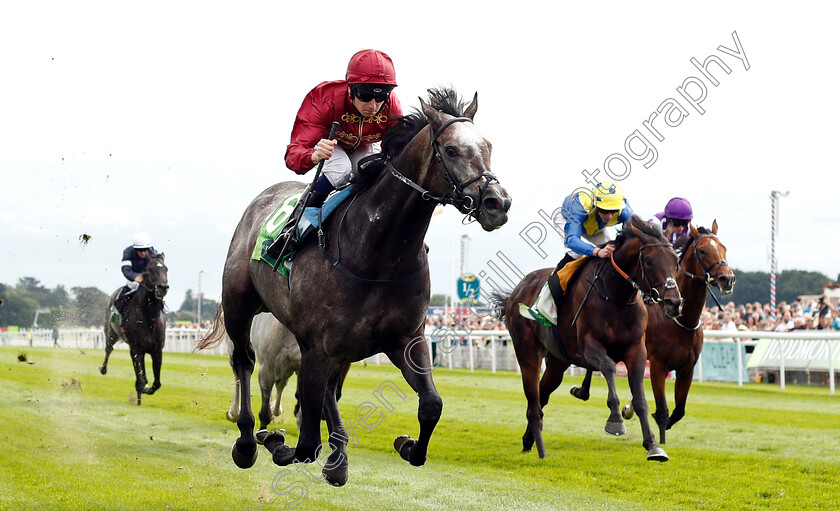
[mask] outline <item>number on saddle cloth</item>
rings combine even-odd
[[[266,220],[261,227],[251,258],[255,260],[262,260],[273,266],[276,261],[265,252],[279,235],[293,214],[305,190],[301,189],[284,199]],[[307,236],[319,226],[319,208],[307,207],[297,225],[296,232],[299,242],[303,241]],[[320,209],[320,217],[323,222],[352,192],[353,185],[349,185],[331,194]],[[281,274],[288,276],[293,252],[283,257],[284,264],[279,265],[278,270]]]

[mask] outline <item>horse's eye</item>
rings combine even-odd
[[[701,248],[702,249],[699,249],[700,256],[701,255],[706,255],[706,250]]]
[[[447,156],[454,158],[454,157],[458,156],[458,151],[456,147],[452,146],[447,146],[445,149]]]
[[[653,264],[653,263],[650,257],[645,257],[644,259],[644,263],[648,266],[652,266]]]

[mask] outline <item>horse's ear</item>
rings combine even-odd
[[[439,111],[435,109],[428,104],[421,98],[419,98],[421,106],[421,110],[429,122],[433,129],[437,130],[437,129],[442,123],[441,115]]]
[[[718,230],[718,226],[715,218],[713,221],[712,228],[712,232],[713,234],[717,234]]]
[[[472,101],[466,108],[464,112],[464,116],[470,118],[468,119],[474,120],[474,116],[477,110],[477,92],[476,92]]]
[[[695,227],[693,223],[689,224],[691,235],[693,238],[697,238],[701,235],[700,234],[699,230]]]
[[[628,224],[632,233],[633,233],[635,237],[643,241],[649,238],[650,236],[646,234],[630,222],[628,222]]]
[[[165,253],[161,252],[158,255],[161,261],[164,261],[165,257]]]

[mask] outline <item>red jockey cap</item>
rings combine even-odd
[[[395,70],[392,60],[388,55],[381,51],[368,49],[369,50],[361,50],[352,56],[349,62],[346,75],[346,81],[350,83],[372,83],[389,85],[393,86],[397,86]]]

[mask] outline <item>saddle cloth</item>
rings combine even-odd
[[[251,256],[252,260],[261,260],[273,266],[277,261],[266,254],[267,249],[279,235],[292,215],[305,190],[301,189],[285,198],[262,224]],[[319,226],[318,217],[319,208],[313,207],[306,207],[296,229],[299,247],[306,237]],[[330,194],[320,209],[321,221],[325,220],[352,192],[353,185],[349,185]],[[294,252],[290,252],[283,257],[283,261],[278,267],[278,271],[287,277],[291,268]]]
[[[519,312],[524,318],[535,320],[547,326],[557,325],[557,310],[554,298],[549,288],[548,281],[543,286],[533,306],[529,307],[525,304],[519,303]],[[570,279],[590,256],[585,256],[578,259],[571,261],[558,271],[557,274],[561,287],[565,294]]]

